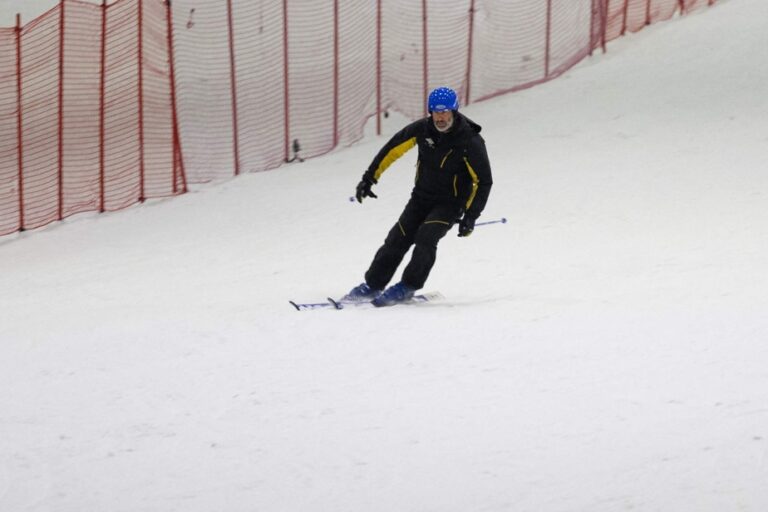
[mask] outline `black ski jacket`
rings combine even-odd
[[[453,202],[468,215],[475,218],[479,217],[486,204],[492,184],[492,176],[484,139],[480,136],[481,127],[459,112],[454,112],[454,125],[449,132],[441,133],[435,127],[431,117],[422,118],[408,125],[392,137],[378,153],[364,175],[377,183],[384,171],[395,161],[414,146],[418,146],[418,157],[413,194],[421,198],[441,202]]]

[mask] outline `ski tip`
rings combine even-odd
[[[504,217],[501,218],[501,223],[503,224],[507,223],[507,219]]]
[[[289,300],[289,303],[298,311],[302,310],[301,309],[298,304],[291,300]]]
[[[330,297],[327,297],[327,300],[332,304],[335,309],[343,309],[343,305],[341,302],[334,299]]]

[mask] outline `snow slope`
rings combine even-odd
[[[768,219],[766,201],[768,6],[764,0],[734,0],[626,38],[549,84],[465,108],[465,113],[483,125],[496,181],[483,221],[505,216],[510,223],[479,228],[468,240],[447,235],[426,290],[440,290],[448,299],[439,303],[383,309],[297,312],[286,302],[338,295],[355,285],[408,197],[416,154],[408,154],[387,171],[376,190],[380,198],[361,205],[347,201],[360,175],[385,138],[370,137],[358,146],[272,172],[247,175],[173,199],[106,215],[83,215],[45,229],[0,240],[0,466],[0,510],[37,512],[466,511],[598,512],[633,511],[761,512],[768,509]],[[403,122],[390,117],[385,127],[390,134]]]

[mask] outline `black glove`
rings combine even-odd
[[[377,198],[376,194],[371,191],[371,188],[376,182],[371,178],[366,175],[365,174],[357,186],[355,196],[358,202],[361,203],[365,197]]]
[[[465,237],[471,235],[474,229],[476,218],[473,216],[465,214],[459,222],[459,228],[458,237]]]

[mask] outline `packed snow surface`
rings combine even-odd
[[[441,302],[388,308],[296,312],[287,301],[315,301],[342,294],[356,284],[410,195],[415,151],[393,164],[375,189],[380,198],[360,205],[349,201],[359,177],[387,136],[401,127],[404,119],[385,119],[386,134],[316,159],[193,189],[193,193],[111,214],[78,216],[48,228],[0,239],[0,510],[11,512],[305,512],[632,511],[763,512],[768,509],[768,228],[768,4],[763,0],[731,0],[626,37],[549,84],[469,106],[462,111],[483,126],[496,182],[482,221],[506,217],[510,222],[480,227],[466,240],[452,232],[441,242],[437,263],[425,289],[446,295]]]

